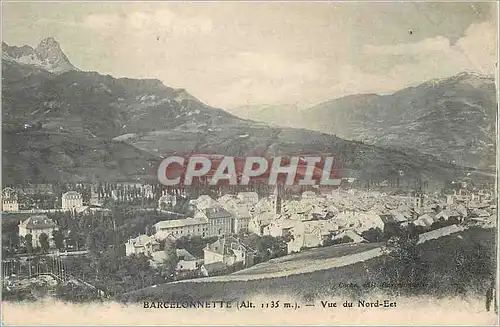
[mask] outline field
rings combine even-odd
[[[173,283],[160,285],[122,295],[120,299],[126,301],[157,300],[165,301],[172,300],[234,300],[246,299],[258,296],[290,296],[297,298],[305,299],[339,295],[346,296],[354,296],[368,290],[364,286],[369,282],[387,292],[394,291],[389,285],[378,284],[383,277],[383,270],[385,257],[381,256],[351,265],[325,270],[276,278],[269,278],[244,281],[192,282]],[[457,254],[462,253],[474,253],[477,243],[485,247],[485,253],[479,254],[485,257],[489,256],[494,262],[495,244],[495,229],[472,228],[465,231],[426,242],[419,246],[420,255],[429,265],[428,284],[424,290],[426,294],[438,297],[449,295],[456,295],[456,286],[464,277],[457,272]],[[490,281],[485,277],[474,282],[466,280],[468,291],[477,294],[483,294],[485,285]]]

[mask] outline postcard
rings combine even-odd
[[[498,325],[497,133],[498,83],[498,2],[168,1],[66,1],[2,1],[2,190],[1,194],[2,266],[2,323],[6,325],[129,325],[193,326],[222,325]]]

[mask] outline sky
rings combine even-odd
[[[214,107],[231,108],[247,105],[276,104],[297,104],[308,106],[346,95],[361,93],[388,93],[432,79],[451,76],[464,71],[493,74],[497,56],[497,3],[436,3],[282,2],[211,2],[129,3],[81,2],[76,3],[2,2],[2,39],[9,45],[30,45],[34,47],[45,37],[52,36],[57,40],[72,63],[80,69],[119,77],[142,78],[157,78],[170,87],[183,88],[202,101]]]

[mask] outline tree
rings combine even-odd
[[[46,253],[48,252],[50,247],[49,240],[49,236],[45,233],[41,233],[39,237],[39,240],[40,246],[43,252]]]
[[[242,242],[258,252],[256,260],[257,262],[261,262],[266,261],[272,258],[281,256],[287,254],[287,241],[291,240],[290,236],[285,237],[281,237],[263,236],[261,237],[256,234],[252,233],[242,239]]]
[[[458,248],[455,255],[456,273],[457,277],[455,285],[457,294],[465,295],[467,292],[467,288],[480,288],[481,293],[483,291],[484,281],[494,280],[495,268],[495,257],[489,248],[477,241],[472,244]]]
[[[175,273],[176,268],[179,261],[179,259],[177,255],[177,250],[174,242],[171,241],[167,239],[165,242],[165,248],[164,250],[166,258],[163,260],[162,275],[166,277],[167,278],[173,277]]]
[[[428,280],[429,264],[421,257],[420,250],[417,245],[418,243],[418,235],[415,230],[411,229],[402,231],[400,235],[391,237],[386,243],[388,252],[382,268],[382,278],[385,278],[387,283],[398,290],[411,293],[415,293],[424,290],[427,286]]]
[[[86,246],[88,251],[95,255],[97,255],[101,253],[107,248],[106,231],[103,227],[98,227],[88,234],[86,241]]]
[[[184,249],[193,255],[198,258],[202,257],[204,252],[203,250],[207,244],[215,242],[217,239],[217,237],[203,238],[199,236],[195,236],[187,237],[189,236],[184,236],[177,239],[175,243],[176,248],[180,249]]]
[[[27,234],[24,239],[26,244],[26,247],[28,254],[32,254],[33,252],[33,241],[32,243],[33,236],[31,234]]]
[[[64,237],[61,231],[59,230],[53,230],[52,235],[53,238],[55,243],[56,248],[61,251],[64,247]]]
[[[371,228],[361,233],[361,236],[365,239],[370,242],[378,242],[382,241],[383,237],[383,232],[380,228],[376,227],[378,228]]]

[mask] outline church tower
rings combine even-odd
[[[274,209],[274,213],[277,215],[281,214],[281,206],[282,208],[281,201],[280,192],[278,184],[275,187],[275,188],[272,195],[272,204]]]

